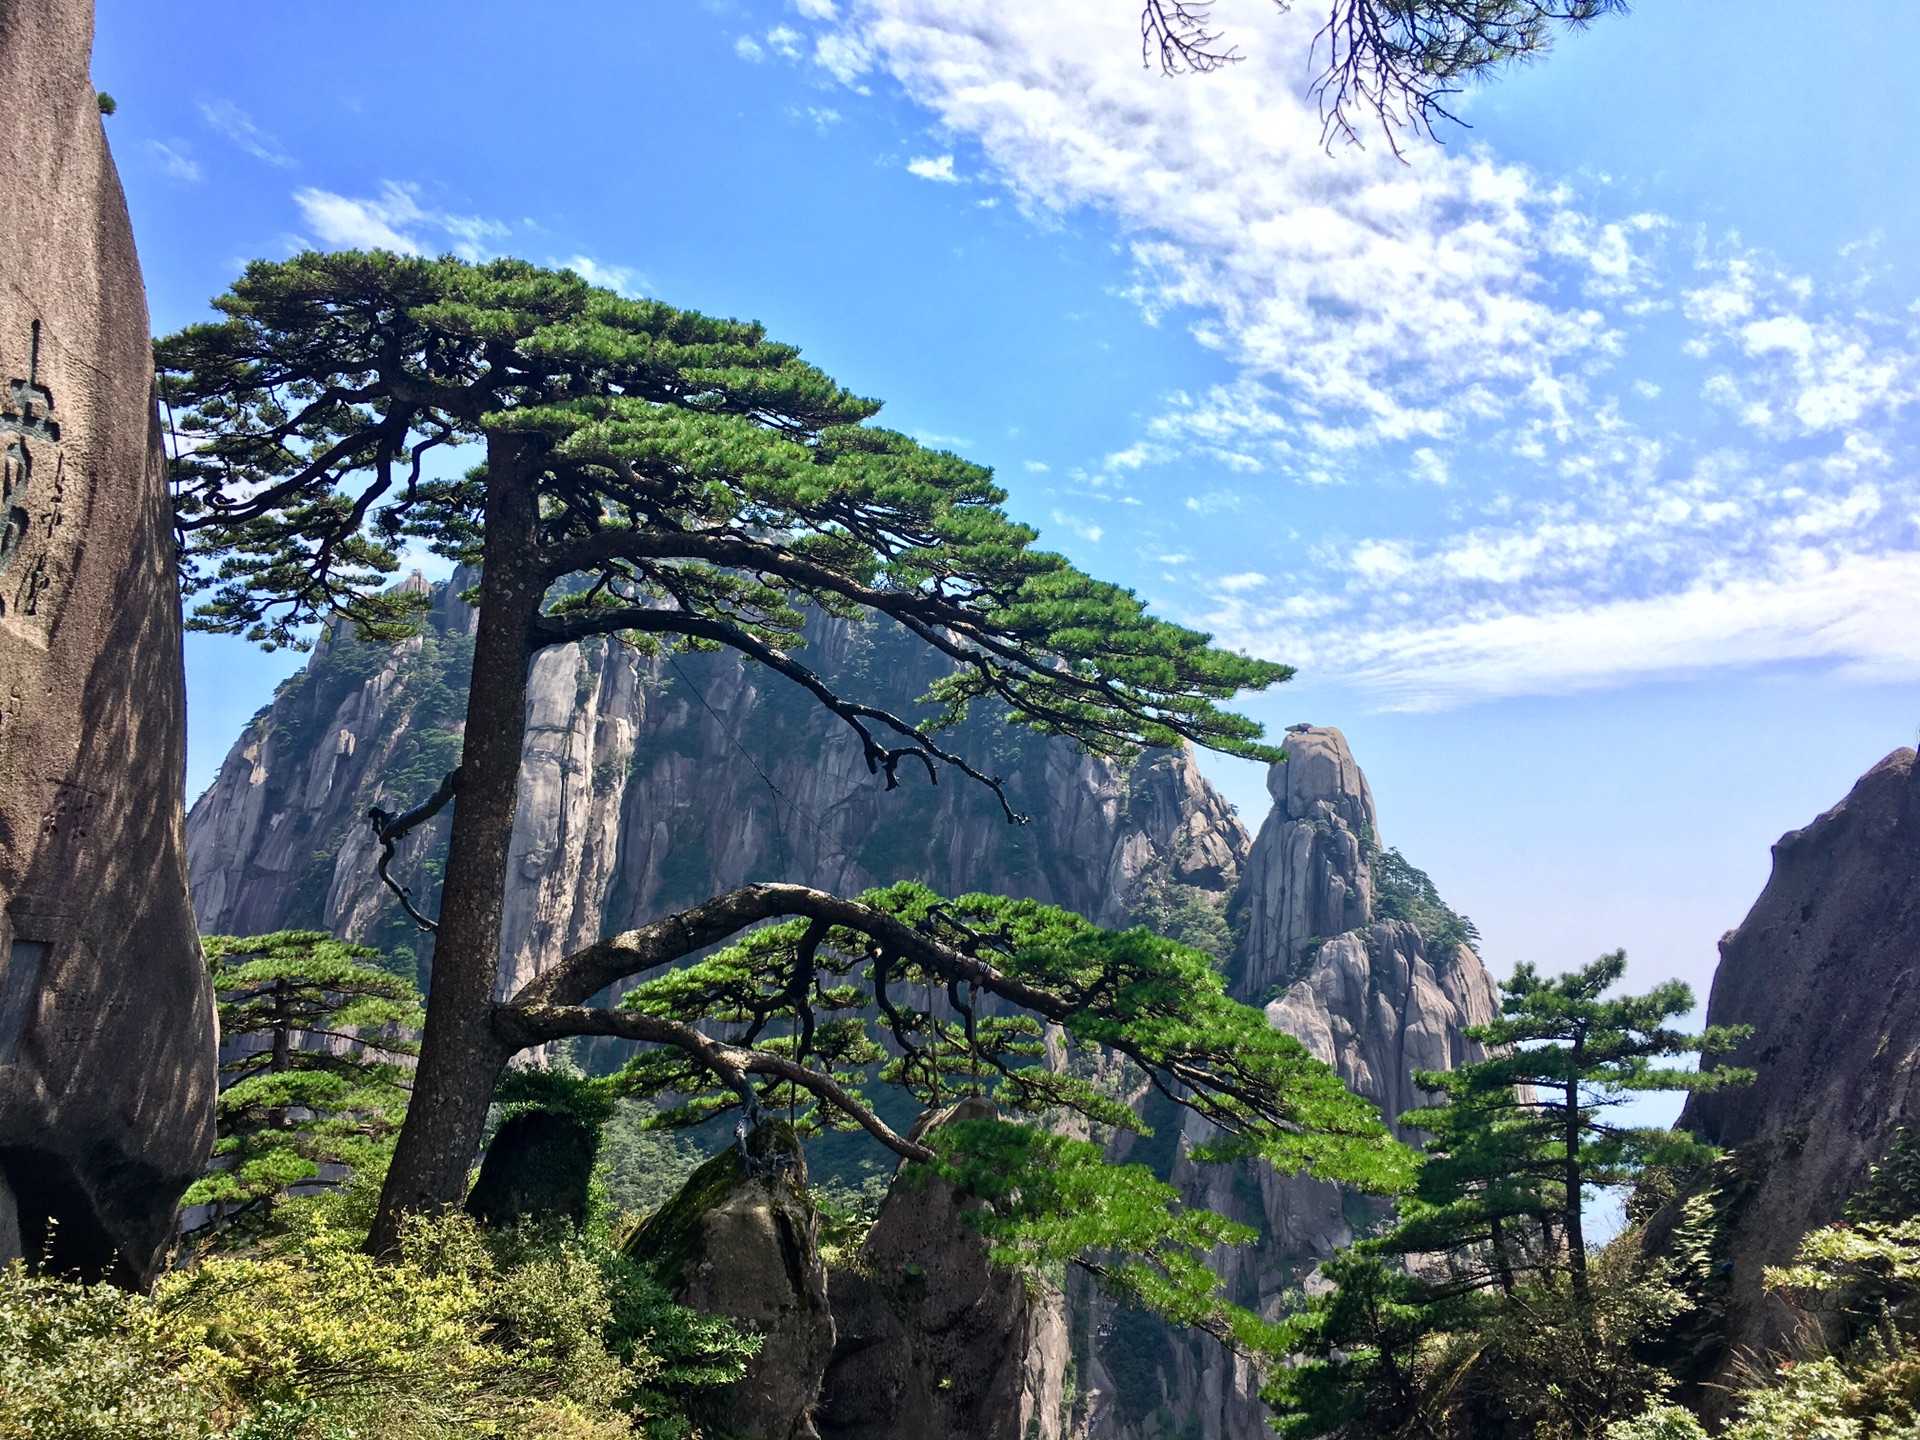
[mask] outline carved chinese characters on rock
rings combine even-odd
[[[53,392],[40,381],[40,322],[33,323],[29,376],[10,379],[0,400],[0,618],[38,617],[47,603],[55,572],[51,541],[64,520],[65,480],[59,421],[55,417]]]

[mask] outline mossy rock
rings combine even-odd
[[[683,1288],[689,1263],[699,1258],[704,1247],[702,1219],[749,1179],[739,1146],[731,1143],[693,1172],[678,1193],[639,1226],[623,1247],[625,1254],[647,1267],[658,1283],[675,1294]],[[784,1120],[767,1120],[747,1136],[747,1150],[761,1164],[776,1165],[790,1185],[803,1192],[807,1181],[804,1154],[793,1128]]]
[[[805,1189],[805,1166],[792,1128],[784,1122],[768,1122],[749,1135],[747,1149],[755,1162],[750,1168],[733,1145],[697,1169],[678,1194],[638,1229],[624,1249],[682,1304],[732,1320],[739,1328],[763,1338],[762,1348],[739,1381],[693,1402],[686,1417],[705,1433],[740,1440],[809,1440],[815,1433],[810,1418],[834,1341],[834,1326],[818,1244],[817,1219]]]

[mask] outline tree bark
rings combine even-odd
[[[1584,1240],[1582,1208],[1583,1178],[1580,1151],[1580,1122],[1578,1080],[1577,1076],[1583,1060],[1582,1047],[1576,1042],[1573,1051],[1575,1078],[1566,1086],[1565,1157],[1565,1180],[1566,1192],[1564,1222],[1571,1285],[1574,1298],[1583,1311],[1588,1301],[1588,1281]]]
[[[418,1069],[408,1110],[368,1242],[370,1252],[385,1253],[396,1245],[403,1216],[455,1207],[462,1202],[495,1085],[511,1051],[492,1032],[502,908],[521,763],[533,625],[543,597],[537,539],[537,495],[520,468],[520,440],[495,435],[489,438],[480,599],[461,765]]]

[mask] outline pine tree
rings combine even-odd
[[[1293,1321],[1289,1344],[1307,1360],[1277,1376],[1270,1396],[1288,1420],[1282,1433],[1358,1437],[1445,1434],[1435,1415],[1460,1355],[1488,1365],[1501,1337],[1547,1330],[1550,1316],[1569,1319],[1580,1363],[1558,1380],[1564,1403],[1572,1404],[1595,1377],[1609,1375],[1600,1332],[1633,1310],[1658,1311],[1616,1283],[1598,1300],[1589,1272],[1585,1198],[1590,1188],[1628,1185],[1651,1165],[1695,1165],[1712,1157],[1711,1149],[1682,1131],[1616,1124],[1609,1113],[1641,1092],[1707,1090],[1750,1082],[1751,1071],[1656,1064],[1661,1058],[1724,1053],[1750,1033],[1746,1027],[1714,1027],[1690,1036],[1666,1024],[1694,1008],[1690,987],[1673,980],[1641,996],[1605,997],[1625,971],[1624,951],[1548,981],[1524,963],[1502,986],[1502,1015],[1467,1033],[1491,1052],[1487,1060],[1415,1078],[1445,1102],[1401,1117],[1428,1135],[1412,1189],[1399,1200],[1399,1220],[1384,1235],[1359,1243],[1326,1268],[1335,1285]]]
[[[384,1168],[407,1106],[416,1033],[423,1019],[418,993],[409,982],[365,963],[379,952],[337,940],[323,932],[295,931],[248,937],[213,936],[203,939],[215,990],[223,1049],[214,1168],[188,1191],[183,1204],[213,1206],[211,1227],[251,1234],[263,1226],[273,1206],[291,1187],[340,1182],[351,1174],[376,1175]]]
[[[496,965],[532,657],[544,649],[606,635],[647,650],[728,649],[800,687],[850,727],[888,789],[907,771],[987,784],[1017,820],[999,779],[942,742],[973,704],[1109,757],[1191,742],[1250,758],[1276,759],[1255,724],[1216,703],[1288,678],[1288,668],[1212,648],[1206,636],[1151,618],[1134,594],[1083,575],[1006,515],[989,471],[867,423],[877,410],[750,325],[622,298],[564,271],[351,252],[255,263],[216,304],[226,317],[158,343],[160,381],[180,443],[174,469],[186,589],[202,595],[194,626],[298,644],[316,622],[347,623],[389,642],[412,632],[420,598],[385,586],[406,540],[479,568],[476,635],[461,763],[420,806],[373,816],[384,850],[447,803],[455,806],[432,962],[420,1069],[369,1244],[390,1248],[404,1213],[459,1203],[498,1075],[516,1051],[580,1034],[613,1035],[661,1046],[738,1103],[750,1126],[766,1085],[798,1087],[917,1163],[934,1156],[887,1125],[834,1071],[859,1053],[829,1025],[808,1031],[821,949],[859,957],[845,984],[865,986],[885,1014],[903,985],[940,988],[982,1017],[958,1031],[904,1018],[897,1033],[918,1037],[890,1072],[901,1082],[945,1094],[954,1061],[1029,1094],[1050,1084],[982,1004],[1063,1025],[1120,1050],[1226,1133],[1220,1149],[1377,1187],[1402,1168],[1379,1120],[1294,1044],[1211,990],[1205,957],[1141,938],[940,905],[914,892],[847,899],[789,885],[750,885],[575,954],[497,1004]],[[794,655],[807,609],[901,626],[950,666],[915,713],[899,714],[831,686]],[[590,997],[779,918],[793,958],[776,994],[750,994],[730,978],[690,1010],[600,1009]],[[484,446],[484,461],[456,479],[439,472],[456,446]],[[756,1017],[725,1040],[700,1027],[729,1006]],[[789,1014],[800,1042],[766,1027]]]

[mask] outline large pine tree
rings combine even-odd
[[[868,423],[878,411],[751,325],[620,297],[574,276],[504,259],[482,265],[345,251],[255,264],[215,304],[224,316],[158,343],[161,385],[179,441],[175,470],[186,588],[203,597],[191,623],[276,645],[302,642],[316,624],[345,622],[380,640],[409,634],[419,598],[387,585],[407,540],[478,568],[476,637],[461,763],[434,796],[407,814],[375,816],[385,842],[454,803],[419,1075],[370,1243],[391,1246],[403,1213],[459,1203],[499,1072],[516,1050],[575,1034],[614,1034],[671,1046],[755,1111],[760,1083],[800,1086],[914,1160],[929,1153],[893,1132],[823,1064],[750,1033],[723,1042],[679,1014],[605,1010],[585,1003],[612,983],[678,961],[769,918],[805,918],[783,1001],[800,1025],[813,993],[804,981],[821,946],[860,958],[858,977],[884,1012],[903,977],[958,988],[1119,1043],[1174,1095],[1228,1130],[1237,1149],[1366,1183],[1395,1167],[1379,1121],[1291,1042],[1237,1043],[1248,1031],[1228,1002],[1194,994],[1185,952],[1117,937],[1019,935],[991,915],[969,920],[905,897],[848,900],[789,885],[751,885],[571,957],[499,1005],[493,993],[531,659],[544,648],[606,635],[646,649],[730,649],[801,687],[853,730],[889,789],[902,766],[1001,787],[997,776],[943,744],[943,733],[977,703],[1106,756],[1190,741],[1243,757],[1275,758],[1256,725],[1217,703],[1288,678],[1288,668],[1212,648],[1206,636],[1151,618],[1134,594],[1085,576],[1007,516],[990,471]],[[795,655],[805,609],[897,622],[950,666],[917,714],[899,714],[827,684]],[[443,473],[462,446],[485,452],[462,477]],[[1178,1023],[1197,998],[1208,1023]]]

